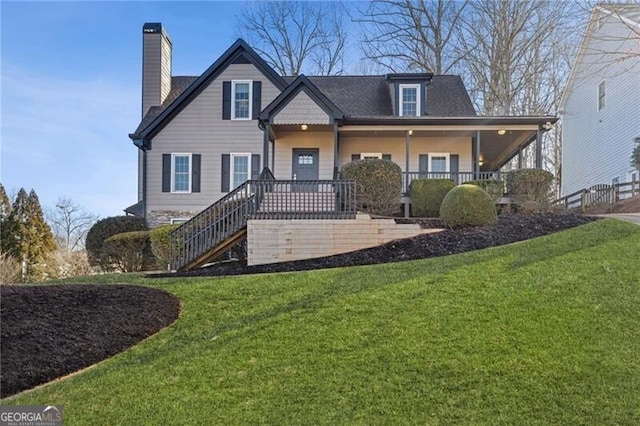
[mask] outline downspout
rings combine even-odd
[[[268,169],[269,167],[269,141],[270,127],[269,123],[264,125],[263,138],[263,169]]]
[[[142,205],[143,217],[146,218],[147,216],[146,202],[147,198],[147,153],[146,149],[142,149],[143,161],[143,165],[142,188]]]

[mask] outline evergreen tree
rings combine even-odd
[[[0,183],[0,253],[6,253],[5,241],[7,237],[6,232],[7,219],[12,209],[10,200],[6,193],[4,186]]]
[[[38,197],[33,189],[28,195],[22,187],[14,200],[11,212],[7,218],[6,233],[6,244],[7,252],[18,261],[24,262],[25,268],[25,279],[30,280],[38,280],[51,276],[55,269],[52,255],[56,247],[54,237],[49,226],[45,221]]]

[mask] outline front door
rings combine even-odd
[[[293,149],[292,168],[292,179],[298,181],[304,181],[319,180],[319,166],[318,162],[319,158],[319,149]],[[294,190],[298,192],[315,191],[318,185],[313,184],[303,184],[302,183],[294,185]]]

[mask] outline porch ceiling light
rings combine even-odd
[[[306,124],[302,124],[301,126],[301,130],[304,131],[308,130],[308,125]]]
[[[412,136],[413,134],[413,130],[409,130],[408,132],[409,136]]]
[[[506,134],[506,130],[504,129],[500,129],[496,132],[499,133],[497,134],[501,136]]]

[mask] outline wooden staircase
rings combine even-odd
[[[172,260],[171,270],[184,271],[201,267],[216,260],[219,256],[247,238],[247,219],[321,219],[326,218],[345,219],[354,218],[356,213],[355,202],[355,181],[331,180],[319,181],[283,181],[274,179],[270,172],[266,169],[267,173],[263,173],[262,179],[247,181],[176,229],[170,235]]]

